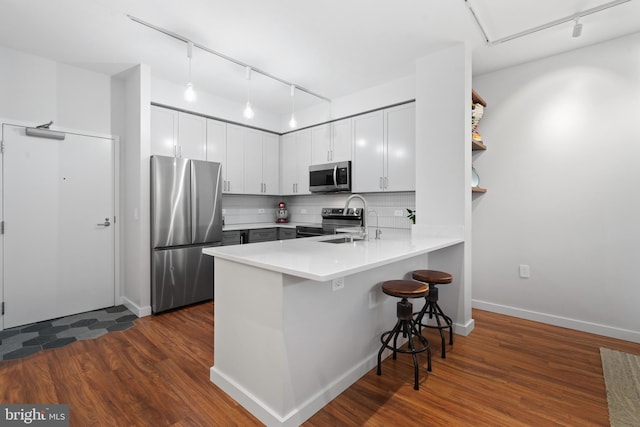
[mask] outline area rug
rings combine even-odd
[[[640,426],[640,356],[604,348],[600,348],[603,371],[606,388],[610,423],[612,427]]]

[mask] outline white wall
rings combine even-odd
[[[460,43],[419,59],[416,65],[416,226],[413,231],[451,235],[465,238],[463,244],[429,254],[429,264],[423,268],[447,271],[453,276],[452,284],[439,287],[439,303],[443,309],[454,321],[456,333],[467,335],[474,327],[471,310],[472,285],[471,274],[471,157],[470,150],[471,138],[470,115],[471,77],[471,58],[468,45]]]
[[[638,128],[640,109],[640,33],[627,37],[474,78],[474,87],[489,104],[478,127],[489,150],[474,155],[474,163],[487,194],[473,197],[473,300],[477,307],[573,328],[640,342],[640,290],[637,266],[640,259],[640,199],[638,195],[640,147]],[[531,278],[522,280],[518,275],[518,264],[530,264]]]
[[[415,75],[410,75],[339,98],[333,99],[331,103],[323,102],[315,106],[295,113],[298,124],[298,128],[302,128],[331,120],[353,115],[406,101],[415,99]],[[291,115],[286,115],[281,118],[280,132],[287,132],[291,130],[288,124]]]
[[[197,93],[198,98],[196,103],[190,103],[184,100],[184,86],[157,78],[151,77],[151,101],[176,108],[213,117],[248,125],[259,128],[273,131],[280,132],[280,116],[267,111],[254,108],[256,115],[249,123],[243,116],[244,104],[235,102],[201,91]]]
[[[150,71],[148,66],[140,65],[114,78],[122,81],[123,89],[123,103],[122,107],[124,115],[122,146],[123,155],[122,188],[121,193],[124,199],[122,214],[124,226],[123,239],[123,303],[133,312],[139,316],[151,314],[150,299],[150,173],[149,155],[150,145]]]
[[[52,61],[47,59],[5,48],[0,46],[0,117],[17,120],[37,125],[54,120],[52,128],[61,127],[107,135],[111,133],[111,80],[108,76]]]

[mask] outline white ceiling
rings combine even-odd
[[[232,0],[0,0],[0,45],[77,66],[112,75],[139,63],[148,63],[154,76],[181,84],[186,83],[188,70],[185,43],[133,22],[126,15],[132,15],[320,94],[333,99],[413,73],[416,59],[456,41],[468,41],[472,51],[474,76],[480,74],[640,31],[640,0],[635,0],[580,19],[584,26],[582,38],[571,38],[572,22],[504,43],[490,46],[486,43],[465,0]],[[604,4],[611,0],[468,0],[485,29],[491,41]],[[195,48],[193,58],[193,81],[196,88],[242,103],[246,97],[245,69]],[[289,87],[254,73],[251,85],[253,102],[257,108],[285,114],[290,108]],[[313,96],[297,94],[296,105],[302,107],[321,102]]]

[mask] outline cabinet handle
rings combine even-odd
[[[177,154],[177,145],[174,145],[173,148],[173,155],[174,157],[178,157]]]
[[[383,189],[383,177],[380,177],[379,180],[379,188],[382,189]]]
[[[388,188],[388,177],[384,177],[384,187],[385,189]]]
[[[333,161],[334,157],[334,151],[332,150],[330,150],[330,160]]]
[[[330,158],[330,151],[327,151],[327,161],[328,161],[332,160]]]

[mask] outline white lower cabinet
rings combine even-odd
[[[281,137],[282,156],[281,159],[281,182],[280,195],[293,195],[310,194],[309,187],[309,173],[308,168],[311,163],[312,154],[311,133],[311,129],[306,129],[300,131],[289,133]]]
[[[411,103],[365,114],[353,118],[353,138],[354,148],[353,171],[353,192],[407,191],[415,191],[415,104]]]

